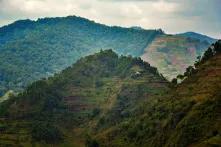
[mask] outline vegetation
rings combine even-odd
[[[192,38],[200,41],[201,42],[208,42],[210,44],[214,43],[215,40],[212,38],[208,36],[195,33],[196,32],[188,32],[184,33],[178,34],[178,36],[182,36],[186,37],[190,39]]]
[[[45,141],[47,143],[56,143],[62,141],[62,137],[63,137],[61,132],[60,132],[58,128],[55,127],[49,123],[41,122],[35,122],[32,127],[31,134],[32,134],[32,138],[37,141]]]
[[[51,76],[55,73],[59,72],[72,64],[82,57],[97,52],[101,49],[113,48],[117,53],[127,55],[140,56],[143,52],[144,48],[157,36],[163,32],[156,30],[138,30],[130,28],[112,27],[106,26],[80,17],[72,16],[67,17],[38,19],[37,21],[25,20],[21,20],[0,28],[0,66],[0,96],[9,90],[20,91],[25,87],[34,81],[46,77]]]
[[[47,143],[52,144],[57,143],[61,144],[68,142],[69,138],[74,139],[76,135],[69,135],[68,131],[83,127],[88,134],[94,129],[108,128],[109,127],[131,117],[139,108],[134,106],[135,103],[139,107],[139,104],[146,100],[146,95],[149,94],[148,98],[166,91],[168,82],[159,74],[156,68],[152,67],[147,63],[138,58],[134,58],[130,56],[119,56],[111,50],[101,50],[100,52],[80,59],[73,65],[60,73],[46,79],[43,79],[33,83],[29,86],[21,93],[5,101],[1,105],[1,118],[6,119],[6,123],[13,126],[14,121],[19,124],[19,119],[30,125],[25,125],[26,134],[29,138],[26,142],[37,143]],[[82,137],[87,146],[97,146],[97,142],[96,139],[89,137],[84,138],[85,134],[81,132],[80,139]],[[10,136],[17,136],[16,131],[12,131]],[[17,141],[23,146],[25,142]],[[158,86],[158,90],[154,88]],[[6,137],[9,134],[5,133]]]
[[[220,113],[219,108],[221,104],[220,89],[221,85],[219,84],[221,80],[220,63],[221,56],[220,52],[214,52],[214,54],[205,60],[201,59],[197,68],[189,67],[182,82],[174,87],[165,95],[158,97],[154,96],[154,99],[149,99],[141,105],[139,107],[139,111],[133,115],[128,120],[122,121],[116,126],[111,126],[113,127],[111,131],[104,130],[98,133],[97,138],[101,140],[98,141],[107,147],[110,144],[114,146],[180,146],[220,146],[221,142]],[[218,41],[215,48],[212,44],[213,50],[220,50],[216,47],[221,43]],[[106,134],[106,137],[100,136]],[[184,77],[180,75],[179,77]]]
[[[168,147],[205,146],[221,146],[221,122],[220,117],[221,95],[220,91],[221,85],[221,68],[220,40],[210,47],[214,56],[207,56],[207,50],[198,63],[196,68],[192,66],[187,69],[184,75],[177,76],[183,81],[177,84],[177,78],[174,83],[169,83],[156,69],[140,59],[129,56],[119,56],[111,50],[102,50],[98,53],[81,58],[74,64],[60,73],[48,78],[37,81],[28,86],[25,91],[1,103],[0,108],[0,129],[2,130],[0,138],[0,145],[4,146],[8,145],[33,146],[31,145],[48,146],[52,144],[59,146],[86,146],[90,147],[107,146],[148,146],[153,147],[164,146]]]
[[[200,65],[204,63],[216,55],[221,53],[221,42],[219,39],[218,41],[210,46],[205,52],[202,57],[202,59],[200,56],[196,58],[199,60],[195,62],[194,67],[192,66],[187,67],[185,72],[184,75],[181,75],[181,74],[177,76],[177,78],[182,80],[186,77],[190,77],[191,75],[196,73]]]
[[[201,55],[214,39],[197,34],[180,35],[166,35],[161,29],[157,30],[147,30],[136,27],[129,28],[113,27],[106,26],[80,17],[72,16],[66,17],[48,18],[38,19],[37,21],[25,20],[20,20],[6,26],[0,28],[0,51],[0,96],[4,95],[7,91],[12,90],[16,93],[21,91],[33,82],[42,78],[49,77],[68,67],[82,57],[98,52],[101,49],[105,49],[112,48],[116,53],[124,55],[141,56],[146,61],[157,67],[166,78],[170,80],[179,74],[183,74],[184,70],[188,65],[192,65],[195,60],[196,56]],[[156,58],[160,60],[155,61]]]

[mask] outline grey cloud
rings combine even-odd
[[[157,0],[98,0],[101,1],[114,1],[119,2],[117,1],[121,2],[119,1],[126,1],[124,2],[129,1],[159,1]]]

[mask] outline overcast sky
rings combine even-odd
[[[131,26],[140,26],[147,29],[156,29],[161,28],[167,33],[176,33],[188,31],[193,31],[205,34],[217,38],[221,38],[221,0],[0,0],[0,26],[8,24],[16,20],[23,19],[33,19],[45,17],[65,16],[70,15],[75,15],[84,17],[97,21],[95,22],[103,23],[109,25],[114,25],[130,27]]]

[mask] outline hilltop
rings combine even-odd
[[[217,42],[217,40],[213,38],[206,35],[198,34],[200,33],[190,32],[187,32],[183,33],[177,34],[178,36],[182,36],[195,39],[200,40],[202,42],[208,42],[210,44],[214,43],[216,40]]]

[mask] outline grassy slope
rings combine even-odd
[[[189,65],[193,65],[195,60],[196,60],[197,56],[202,55],[203,52],[208,48],[210,44],[204,41],[200,42],[199,40],[188,38],[176,35],[163,35],[159,37],[158,37],[146,48],[145,53],[141,56],[143,60],[148,62],[152,65],[158,68],[161,73],[168,79],[170,80],[175,77],[179,74],[182,74]]]

